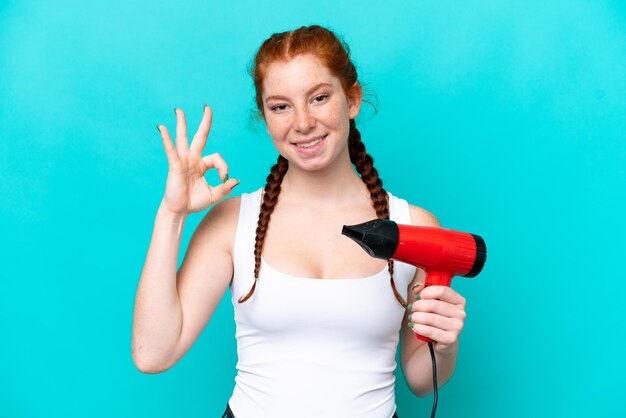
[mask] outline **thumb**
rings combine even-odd
[[[424,283],[418,282],[414,284],[411,289],[414,294],[416,295],[422,291],[425,288]]]
[[[232,192],[235,187],[240,184],[240,180],[234,179],[229,179],[224,183],[213,187],[213,190],[216,201],[220,200]]]

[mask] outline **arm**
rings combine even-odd
[[[462,328],[465,315],[465,300],[457,293],[453,289],[442,286],[434,286],[424,289],[426,272],[419,267],[407,291],[408,299],[406,304],[412,305],[403,319],[401,330],[401,365],[407,384],[412,392],[418,396],[422,397],[427,395],[433,391],[432,378],[432,363],[427,343],[416,338],[415,333],[428,337],[435,341],[434,346],[437,364],[437,377],[439,387],[443,386],[451,377],[455,369],[458,350],[458,336]],[[422,226],[442,226],[430,212],[410,205],[412,224]],[[420,295],[419,301],[415,300],[416,293]],[[409,321],[414,323],[413,328],[409,327]],[[416,291],[412,288],[417,284]],[[411,321],[408,319],[411,312]]]
[[[212,120],[212,109],[205,104],[202,121],[190,145],[188,141],[185,113],[180,109],[175,109],[177,121],[175,145],[165,125],[156,125],[161,137],[169,167],[164,197],[157,213],[152,238],[136,294],[134,310],[132,336],[132,358],[139,371],[149,373],[158,373],[171,367],[185,354],[212,316],[232,276],[232,249],[239,211],[239,197],[219,202],[240,182],[234,179],[227,179],[228,167],[224,159],[217,153],[202,157]],[[176,269],[182,231],[188,214],[204,210],[215,205],[206,215],[193,234],[184,260],[177,274]],[[210,186],[203,176],[210,168],[216,168],[224,184]]]
[[[145,373],[159,373],[168,369],[178,362],[193,344],[210,319],[229,285],[233,272],[232,250],[238,217],[240,197],[223,200],[215,205],[204,217],[192,236],[183,262],[177,274],[176,268],[184,219],[170,214],[161,206],[157,214],[152,238],[138,287],[135,301],[132,336],[132,358],[138,369]]]

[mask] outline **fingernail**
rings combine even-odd
[[[410,304],[407,306],[407,310],[411,310],[412,308],[412,304]]]
[[[204,108],[202,109],[207,110],[205,109],[209,106],[206,104],[204,104]]]
[[[223,183],[225,183],[229,178],[228,173],[226,173],[223,179]]]
[[[418,293],[415,297],[415,301],[422,299],[421,298],[421,297]]]
[[[410,321],[411,319],[412,311],[411,313],[410,311],[407,315],[407,317]]]
[[[416,290],[415,289],[422,286],[422,283],[416,283],[413,287],[412,285],[412,290]]]
[[[158,124],[156,126],[158,131],[159,131],[160,134],[160,129]]]
[[[233,189],[240,184],[239,180],[235,185],[232,186],[231,191]]]
[[[413,328],[414,326],[413,322],[409,322],[408,325],[410,328]]]
[[[177,108],[174,108],[174,112],[177,116]]]

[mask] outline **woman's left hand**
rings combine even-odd
[[[445,355],[453,352],[457,349],[458,338],[463,327],[466,316],[465,307],[466,301],[461,295],[450,287],[433,285],[423,289],[417,293],[418,298],[408,306],[410,326],[415,333],[434,340],[434,349],[437,353]]]

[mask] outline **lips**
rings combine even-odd
[[[321,136],[313,137],[309,139],[297,142],[292,144],[299,155],[306,157],[312,157],[320,154],[325,148],[327,134]]]
[[[310,147],[315,145],[316,141],[323,140],[327,135],[327,134],[319,136],[313,137],[312,138],[301,141],[296,142],[292,142],[293,145],[300,147]]]

